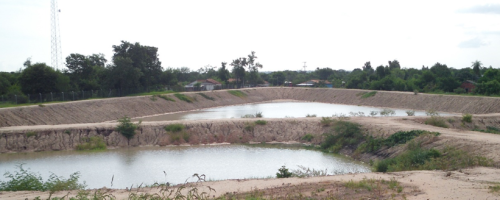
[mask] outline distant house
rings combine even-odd
[[[263,84],[257,84],[257,87],[269,87],[270,86],[269,82],[266,81],[265,80]]]
[[[297,85],[297,86],[302,87],[313,87],[318,86],[318,84],[324,83],[326,87],[331,88],[332,88],[332,83],[326,80],[311,80],[298,84]]]
[[[211,79],[206,79],[202,80],[197,80],[185,86],[186,91],[193,91],[198,89],[199,86],[199,90],[203,90],[210,91],[221,87],[222,85],[221,83],[215,80]]]
[[[468,80],[464,81],[461,85],[460,88],[462,88],[467,92],[465,93],[470,93],[476,88],[476,84],[475,82],[470,80]]]

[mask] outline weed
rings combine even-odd
[[[439,114],[436,110],[432,109],[430,109],[426,111],[426,115],[429,116],[439,116]]]
[[[462,122],[464,122],[471,123],[472,121],[472,114],[469,114],[467,113],[463,115],[462,118]]]
[[[321,143],[320,148],[326,151],[337,153],[342,147],[346,146],[358,144],[364,137],[361,130],[361,125],[352,122],[342,121],[333,121],[333,129],[329,132],[324,134],[325,140]]]
[[[101,137],[95,136],[91,136],[93,137],[82,138],[81,144],[77,144],[75,148],[77,150],[105,150],[106,148],[106,144]]]
[[[134,137],[135,133],[135,130],[138,129],[139,125],[143,122],[141,121],[140,121],[136,124],[132,123],[129,117],[125,116],[124,117],[118,120],[119,124],[115,129],[116,131],[120,133],[124,136],[129,140]]]
[[[308,134],[304,135],[301,139],[309,142],[313,140],[312,139],[315,137],[311,134]]]
[[[304,177],[310,177],[323,176],[327,176],[327,174],[328,174],[326,169],[324,170],[319,170],[307,168],[303,166],[299,165],[298,166],[299,169],[296,170],[292,170],[292,176],[297,177],[303,178]]]
[[[320,122],[322,126],[330,126],[334,121],[332,118],[328,117],[322,117],[322,120]]]
[[[414,95],[418,95],[419,91],[416,89],[412,92],[414,92]]]
[[[37,105],[40,107],[45,107],[45,105],[41,104]]]
[[[213,97],[209,97],[209,96],[203,93],[196,93],[199,95],[205,98],[206,99],[214,101],[215,99]]]
[[[168,125],[164,127],[165,131],[170,132],[179,132],[183,130],[184,130],[185,126],[182,124],[172,124]]]
[[[255,121],[255,124],[260,125],[266,125],[267,123],[267,121],[263,120],[259,120]]]
[[[447,126],[445,119],[444,121],[444,118],[437,116],[431,116],[430,118],[426,119],[424,123],[430,125],[444,128],[448,128],[448,124]]]
[[[279,170],[278,168],[278,173],[276,173],[276,177],[279,178],[288,178],[292,176],[293,175],[290,171],[289,173],[289,169],[288,169],[284,166],[282,166]]]
[[[255,115],[256,118],[262,118],[263,117],[262,112],[257,112]]]
[[[391,116],[395,114],[395,111],[391,109],[382,109],[384,110],[380,111],[380,115],[382,116],[386,116],[391,115]]]
[[[157,97],[156,95],[152,95],[150,98],[151,101],[156,101],[157,100],[156,96]]]
[[[64,133],[70,135],[71,133],[69,130],[65,130]]]
[[[500,186],[498,183],[497,185],[491,186],[489,186],[490,193],[499,193],[500,191]]]
[[[486,126],[486,130],[483,130],[478,128],[474,128],[473,131],[485,132],[486,133],[500,134],[500,129],[492,126]]]
[[[316,117],[318,115],[314,114],[310,114],[312,115],[308,114],[307,113],[306,117]]]
[[[248,95],[238,90],[228,90],[228,94],[229,93],[235,96],[242,98],[247,96]]]
[[[164,95],[156,95],[156,96],[165,100],[175,102],[175,100],[174,99]]]
[[[377,115],[378,113],[378,111],[370,111],[370,115],[373,117]]]
[[[26,137],[28,137],[28,138],[33,136],[37,136],[37,133],[33,132],[34,131],[30,131],[26,133]]]
[[[405,112],[408,114],[406,115],[411,116],[415,116],[415,111],[413,110],[409,110]]]
[[[361,98],[364,99],[374,96],[377,92],[378,91],[370,91],[372,92],[368,92],[361,95]]]
[[[255,124],[256,123],[252,123],[246,122],[244,128],[245,131],[249,131],[250,132],[254,130]]]
[[[175,96],[180,100],[190,103],[194,102],[194,99],[191,97],[185,95],[183,94],[177,93],[173,95]]]
[[[255,115],[251,114],[248,114],[241,116],[241,118],[255,118]]]

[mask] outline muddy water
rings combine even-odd
[[[158,182],[183,183],[186,179],[191,178],[187,181],[197,181],[191,177],[194,173],[205,174],[207,180],[240,179],[246,178],[275,176],[281,166],[285,165],[291,169],[298,169],[298,165],[316,169],[326,169],[329,174],[334,174],[354,172],[370,172],[369,167],[358,162],[334,155],[305,149],[296,146],[282,145],[251,146],[245,145],[222,145],[216,146],[166,147],[148,147],[111,150],[100,152],[80,152],[76,151],[0,154],[0,170],[2,174],[7,171],[14,172],[18,163],[24,163],[24,168],[30,168],[30,171],[39,172],[45,181],[51,173],[68,178],[71,173],[79,171],[81,175],[80,180],[85,180],[89,188],[98,188],[102,187],[115,188],[123,188],[130,187],[133,183],[136,188],[140,183],[151,184]],[[6,181],[6,177],[1,176],[0,181]],[[113,186],[111,186],[111,180],[114,175]]]
[[[384,108],[346,105],[321,103],[307,102],[272,102],[270,103],[262,103],[241,105],[204,109],[197,111],[186,112],[154,116],[135,119],[135,121],[141,120],[146,121],[157,121],[180,120],[214,119],[233,118],[240,118],[245,115],[254,115],[257,113],[261,112],[265,118],[276,118],[299,117],[304,117],[315,114],[318,117],[330,117],[333,115],[342,115],[350,116],[350,113],[361,113],[369,117],[371,111],[375,111],[379,114],[375,115],[380,117],[380,112]],[[393,116],[407,116],[406,110],[394,109],[395,113]],[[424,116],[426,115],[424,111],[416,111],[415,116]]]

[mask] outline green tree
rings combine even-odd
[[[81,54],[74,53],[66,57],[66,66],[69,70],[71,79],[78,87],[78,89],[85,90],[94,90],[100,88],[100,73],[106,69],[104,67],[107,60],[105,59],[103,54],[94,54],[90,56],[81,55]]]
[[[221,68],[219,68],[218,73],[218,75],[217,73],[219,79],[224,82],[227,83],[228,79],[229,79],[230,75],[229,71],[226,68],[226,64],[227,64],[226,62],[222,62],[221,64]]]
[[[477,61],[472,62],[472,68],[474,73],[479,77],[481,75],[482,63],[480,61],[476,60]]]
[[[142,123],[141,122],[140,120],[137,124],[132,123],[130,118],[126,116],[122,118],[118,119],[119,125],[114,129],[128,139],[128,141],[134,137],[136,133],[134,132],[140,127],[138,126]]]
[[[48,66],[44,63],[36,63],[32,65],[30,63],[22,72],[19,78],[19,82],[21,87],[22,92],[26,94],[33,94],[55,92],[61,92],[61,89],[68,85],[70,79],[59,71],[56,71],[52,68]]]
[[[142,76],[142,72],[137,68],[133,67],[133,62],[130,58],[126,58],[117,56],[113,58],[113,65],[108,66],[108,76],[107,74],[108,81],[111,87],[115,88],[119,88],[123,91],[125,88],[129,88],[136,87],[140,85],[140,79]]]

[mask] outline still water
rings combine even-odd
[[[15,166],[23,162],[25,169],[30,167],[30,171],[39,172],[46,181],[51,172],[68,179],[70,174],[79,171],[88,188],[98,188],[103,187],[114,188],[121,188],[130,187],[133,183],[136,188],[140,183],[149,184],[156,182],[183,183],[195,173],[206,175],[206,180],[240,179],[247,178],[261,178],[275,175],[280,167],[285,165],[290,169],[298,169],[298,164],[312,169],[323,170],[327,169],[328,174],[334,174],[354,172],[369,172],[371,168],[356,161],[334,155],[311,150],[306,150],[300,147],[287,145],[250,145],[220,145],[218,146],[164,147],[147,147],[118,149],[99,152],[86,152],[72,151],[0,154],[0,170],[2,174],[8,171],[12,172],[16,171]],[[6,181],[6,177],[1,176],[0,181]],[[113,187],[111,187],[111,180],[114,175]],[[197,181],[192,178],[187,181]]]
[[[205,109],[194,111],[170,114],[142,118],[139,120],[148,121],[186,120],[209,119],[238,118],[248,114],[253,115],[259,112],[262,112],[264,118],[270,118],[304,117],[314,114],[318,117],[330,117],[333,115],[344,115],[349,116],[351,112],[357,113],[362,112],[366,116],[370,116],[370,111],[377,111],[379,114],[384,108],[334,104],[307,102],[271,102],[269,103],[262,103],[239,105]],[[407,116],[406,111],[408,110],[392,109],[396,112],[394,116]],[[415,116],[424,116],[426,115],[424,111],[415,111]],[[380,114],[375,115],[380,117]],[[139,119],[135,119],[137,122]]]

